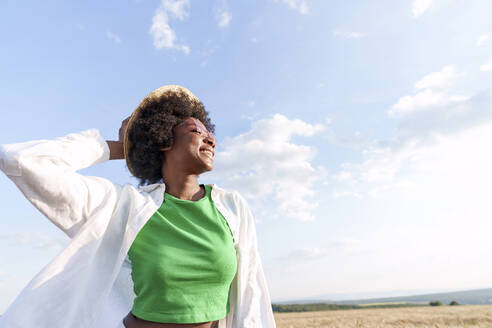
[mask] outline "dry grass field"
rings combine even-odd
[[[469,305],[467,306],[451,306],[381,309],[368,309],[310,312],[288,313],[275,313],[276,322],[278,328],[313,328],[317,327],[334,328],[388,328],[397,327],[401,328],[405,327],[414,328],[431,328],[486,327],[492,327],[492,305]]]

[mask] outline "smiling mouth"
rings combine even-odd
[[[213,159],[214,155],[214,152],[211,150],[207,149],[203,149],[199,151],[202,152],[207,156]]]

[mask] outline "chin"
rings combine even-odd
[[[207,171],[212,171],[214,166],[214,162],[212,161],[205,161],[207,162],[203,162],[203,167],[204,171],[209,172]]]
[[[213,170],[213,165],[202,163],[201,167],[202,168],[198,169],[198,174],[202,174]]]

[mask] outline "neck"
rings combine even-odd
[[[166,193],[183,200],[188,200],[195,201],[200,199],[204,197],[205,192],[200,186],[198,182],[198,175],[194,174],[187,174],[181,171],[176,171],[171,169],[167,166],[163,166],[162,171],[163,178],[166,188]]]

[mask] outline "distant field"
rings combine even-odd
[[[354,310],[332,311],[285,313],[275,313],[275,317],[278,328],[313,328],[317,327],[336,328],[388,328],[392,327],[405,328],[441,328],[446,327],[453,328],[492,327],[492,305],[468,305],[466,306],[450,306],[428,307],[399,308],[385,309],[360,309]]]

